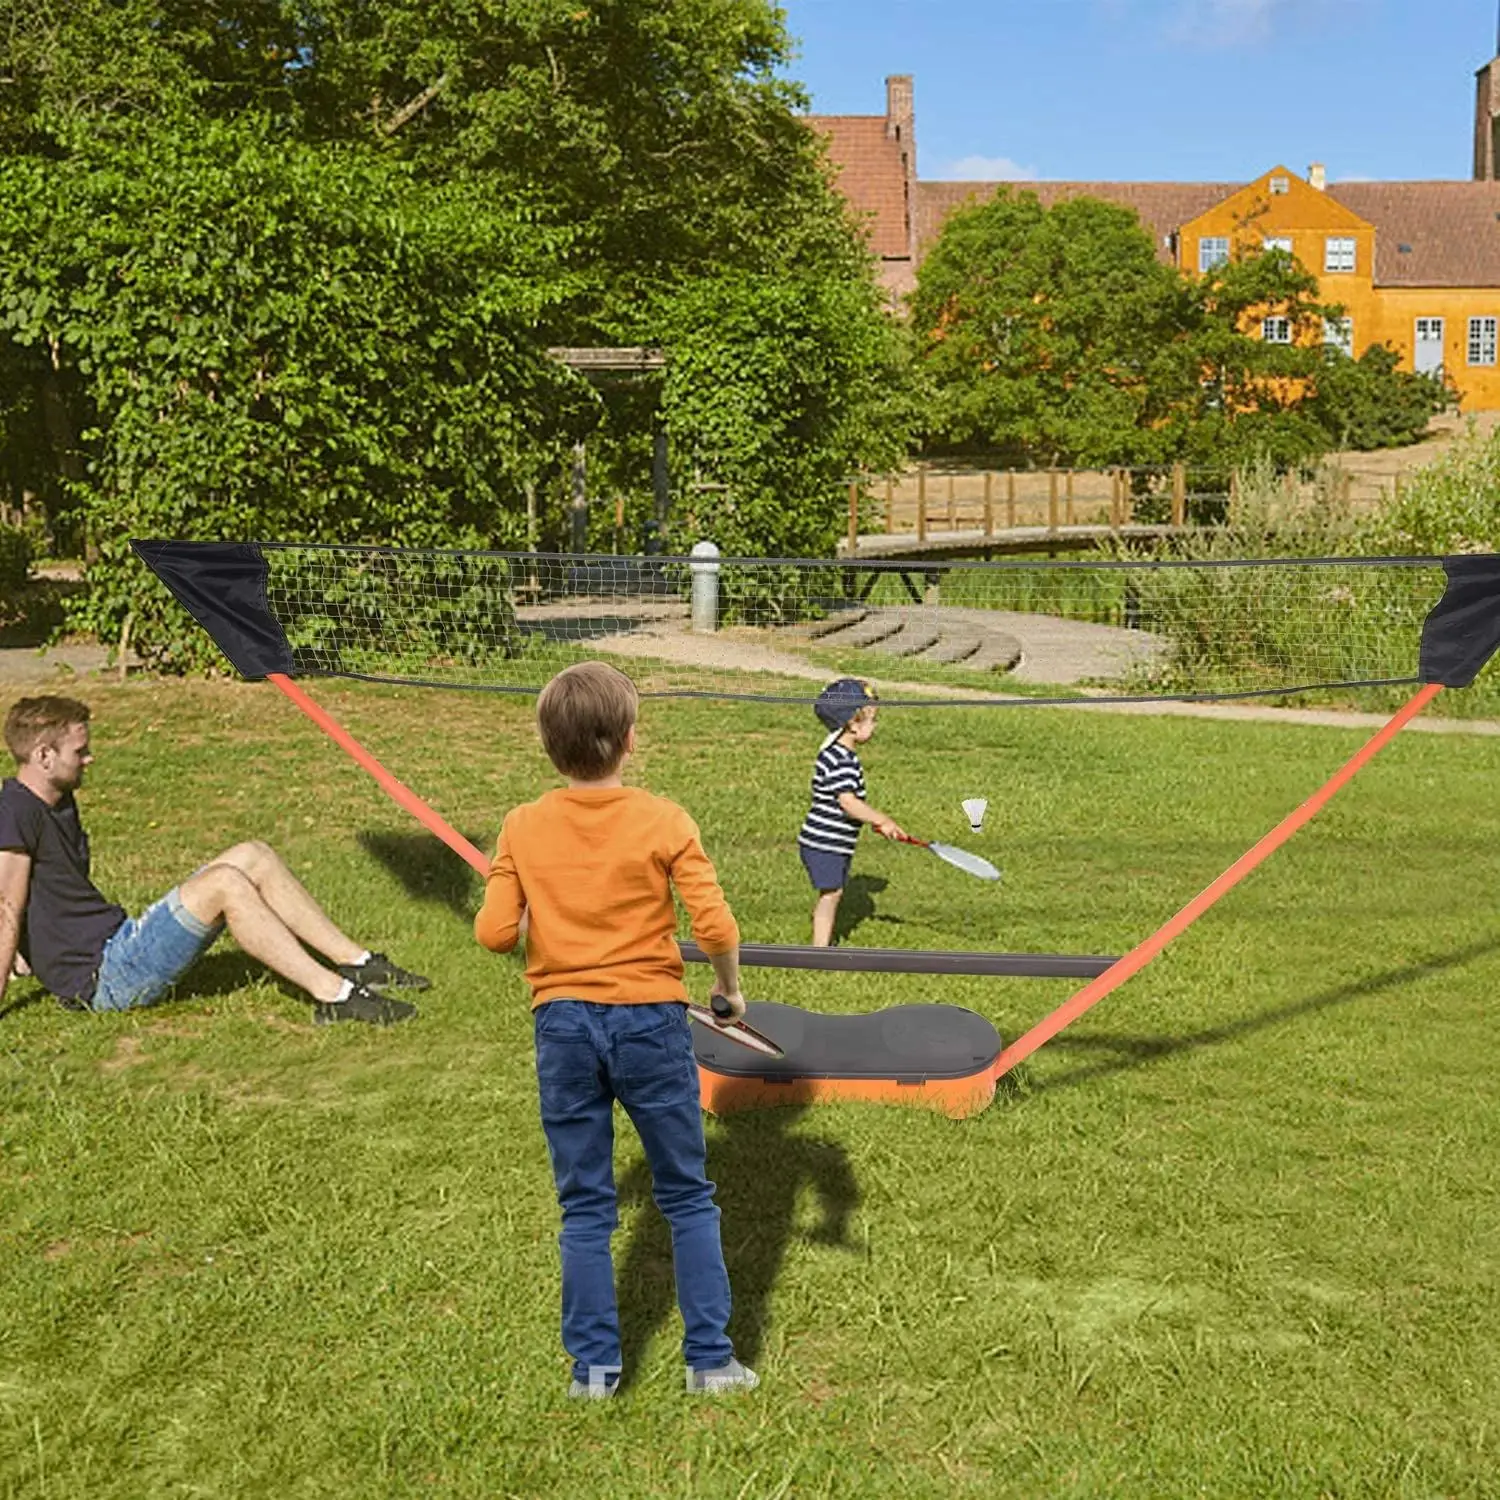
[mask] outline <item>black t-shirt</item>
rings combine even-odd
[[[14,778],[0,783],[0,850],[24,852],[31,857],[30,880],[19,949],[37,978],[53,994],[64,999],[89,1000],[95,991],[101,955],[108,940],[127,918],[123,908],[107,901],[90,880],[89,844],[71,793],[52,807]]]

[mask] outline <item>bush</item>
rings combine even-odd
[[[30,540],[22,529],[0,523],[0,589],[9,592],[21,588],[26,582],[29,575],[32,553]]]
[[[1362,451],[1407,445],[1422,439],[1434,415],[1457,404],[1454,390],[1441,378],[1399,370],[1399,355],[1387,346],[1371,345],[1357,361],[1332,348],[1324,350],[1325,365],[1316,377],[1316,392],[1309,407],[1334,446]]]
[[[1408,555],[1439,555],[1500,550],[1500,431],[1482,439],[1472,426],[1439,461],[1410,475],[1399,491],[1359,526],[1358,549],[1367,554]]]

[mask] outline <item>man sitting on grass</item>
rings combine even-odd
[[[17,776],[0,783],[0,1001],[12,972],[30,972],[69,1009],[107,1011],[151,1005],[166,995],[227,926],[242,949],[312,996],[315,1023],[350,1020],[385,1025],[411,1017],[416,1007],[380,993],[390,987],[425,989],[429,981],[364,948],[339,930],[268,845],[258,841],[241,842],[212,859],[135,919],[102,896],[89,877],[89,846],[74,797],[91,760],[88,706],[66,697],[46,696],[18,700],[6,716],[3,736],[17,764]],[[331,966],[314,960],[304,944],[331,959]]]

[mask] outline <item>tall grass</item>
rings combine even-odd
[[[1262,570],[1165,570],[1142,575],[1143,608],[1170,651],[1153,675],[1156,685],[1172,691],[1226,689],[1259,675],[1271,683],[1321,683],[1415,674],[1423,624],[1445,581],[1435,561],[1432,568],[1369,567]],[[1242,473],[1225,527],[1163,541],[1152,552],[1158,560],[1218,562],[1249,558],[1321,558],[1432,557],[1500,549],[1500,435],[1483,440],[1472,431],[1446,455],[1373,510],[1355,514],[1344,501],[1335,470],[1321,470],[1310,496],[1291,500],[1269,466]],[[1470,716],[1500,711],[1500,675],[1490,666],[1470,689],[1438,699],[1442,712]],[[1294,702],[1329,701],[1385,708],[1403,694],[1400,689],[1347,689],[1298,695]]]

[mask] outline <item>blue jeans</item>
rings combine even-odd
[[[172,889],[137,918],[127,919],[106,942],[90,1007],[95,1011],[114,1011],[151,1005],[163,997],[222,932],[222,924],[205,924],[183,906],[177,887]]]
[[[536,1011],[535,1036],[542,1119],[561,1207],[562,1335],[577,1380],[588,1384],[591,1372],[611,1385],[623,1362],[609,1236],[619,1224],[613,1171],[614,1101],[619,1100],[640,1135],[652,1176],[654,1200],[670,1226],[677,1297],[684,1325],[683,1356],[691,1369],[719,1369],[734,1356],[726,1331],[731,1303],[712,1182],[708,1181],[698,1075],[688,1018],[682,1002],[619,1004],[560,999],[544,1003]]]

